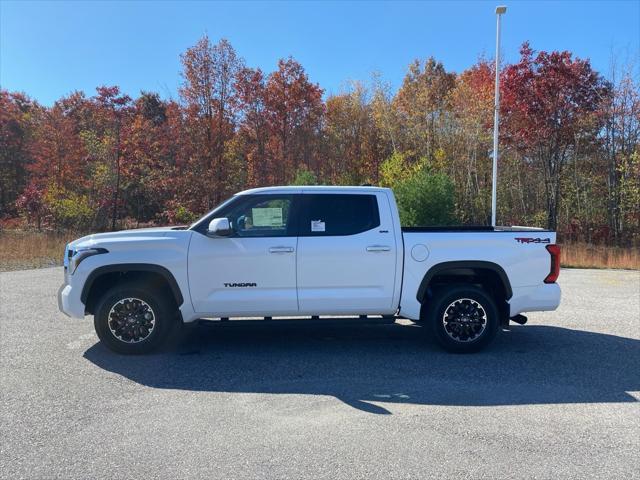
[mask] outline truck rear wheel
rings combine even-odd
[[[140,286],[133,283],[129,283],[115,286],[108,290],[99,302],[94,315],[94,327],[99,338],[109,349],[122,354],[142,354],[151,352],[163,344],[169,331],[175,319],[175,309],[165,297],[158,291]]]
[[[470,353],[479,351],[489,344],[495,337],[499,329],[499,320],[498,311],[494,299],[485,291],[480,288],[472,286],[457,286],[440,290],[430,299],[426,309],[424,323],[430,325],[435,339],[446,351],[457,353]]]

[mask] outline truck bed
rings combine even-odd
[[[493,232],[551,232],[553,231],[535,227],[515,226],[494,226],[459,225],[454,226],[416,226],[408,227],[402,226],[402,233],[417,233],[440,232]]]

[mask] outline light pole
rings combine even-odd
[[[501,17],[507,10],[506,6],[498,6],[495,10],[497,19],[496,30],[496,44],[495,67],[495,92],[494,115],[493,159],[492,174],[492,219],[491,223],[494,228],[496,225],[497,169],[498,157],[499,123],[499,95],[500,59],[500,37]]]

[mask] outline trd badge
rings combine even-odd
[[[519,243],[524,243],[549,244],[550,242],[550,238],[534,238],[520,237],[516,237],[515,240]]]

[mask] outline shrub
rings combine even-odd
[[[197,220],[199,216],[193,212],[176,200],[171,200],[167,202],[165,211],[160,214],[159,217],[161,222],[172,225],[184,225],[189,224]]]
[[[296,175],[294,179],[291,183],[291,185],[301,186],[308,185],[317,185],[318,183],[316,175],[311,171],[305,168],[297,169]]]
[[[57,187],[51,184],[44,196],[44,202],[47,208],[51,213],[55,227],[59,229],[86,229],[91,225],[94,213],[89,204],[89,200],[86,196]]]
[[[411,176],[397,182],[394,190],[398,205],[402,226],[428,226],[451,225],[457,223],[455,216],[454,186],[452,180],[444,173],[430,174],[424,168]]]
[[[32,183],[31,185],[27,186],[21,196],[16,200],[15,205],[19,213],[26,217],[28,223],[34,222],[39,230],[41,228],[43,219],[46,215],[47,211],[44,199],[44,192]]]

